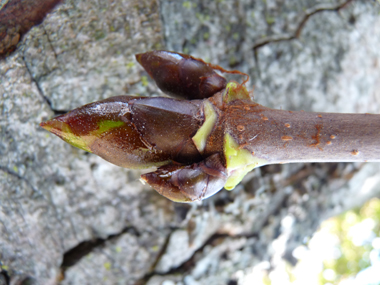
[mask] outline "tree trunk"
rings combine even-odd
[[[292,251],[310,237],[325,219],[362,204],[369,199],[380,194],[380,163],[341,163],[272,165],[253,170],[234,191],[222,191],[201,203],[175,204],[139,182],[140,172],[120,168],[84,151],[72,147],[39,127],[39,123],[55,115],[87,103],[122,94],[156,95],[161,93],[135,60],[134,54],[154,49],[166,49],[190,54],[228,69],[237,69],[252,76],[248,86],[255,86],[255,100],[266,107],[297,111],[356,113],[380,113],[380,36],[380,5],[374,1],[327,1],[320,6],[313,1],[166,1],[133,0],[129,1],[65,1],[51,12],[40,25],[33,28],[22,38],[16,51],[0,62],[0,261],[3,269],[0,284],[10,277],[13,283],[33,280],[38,284],[160,284],[165,280],[181,281],[190,284],[194,279],[201,284],[223,284],[238,280],[238,271],[249,271],[261,262],[267,261],[276,269],[278,256],[293,262]],[[281,222],[286,218],[293,221],[290,227]],[[282,243],[282,248],[272,248],[272,242]]]

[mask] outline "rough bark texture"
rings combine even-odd
[[[375,1],[353,1],[344,6],[339,1],[236,1],[138,1],[66,1],[47,16],[42,24],[31,29],[19,44],[17,51],[0,63],[0,259],[3,270],[1,281],[11,277],[14,283],[27,277],[39,284],[160,284],[165,280],[181,281],[185,284],[225,284],[240,277],[239,270],[251,272],[253,267],[266,260],[275,269],[281,256],[294,263],[291,250],[307,241],[323,220],[353,207],[362,205],[369,198],[380,195],[380,167],[378,163],[297,164],[269,166],[254,170],[233,192],[222,191],[202,203],[190,205],[172,203],[139,182],[140,171],[131,171],[114,166],[95,156],[74,148],[41,129],[38,123],[60,112],[97,100],[121,94],[159,95],[153,83],[144,84],[146,75],[136,63],[133,54],[153,49],[165,49],[188,53],[228,68],[238,69],[251,75],[250,85],[255,85],[255,97],[258,103],[268,107],[307,111],[380,113],[380,5]]]

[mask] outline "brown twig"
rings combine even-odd
[[[4,58],[16,50],[17,45],[23,35],[29,31],[32,27],[41,23],[48,12],[49,12],[58,4],[63,0],[35,0],[31,1],[27,0],[11,0],[6,4],[4,5],[0,11],[0,59]]]

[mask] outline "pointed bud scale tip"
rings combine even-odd
[[[45,130],[50,131],[51,127],[49,123],[48,125],[48,121],[44,122],[42,122],[40,123],[40,127],[44,128]]]
[[[141,66],[142,64],[142,59],[143,53],[139,53],[141,54],[136,54],[135,57],[137,61],[138,61]]]
[[[73,134],[69,125],[63,120],[65,115],[60,116],[47,121],[43,122],[40,123],[40,126],[46,130],[56,135],[61,138],[61,139],[74,146],[89,152],[91,152],[90,148],[88,146],[87,142],[81,137]]]

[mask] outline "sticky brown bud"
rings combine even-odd
[[[161,167],[155,172],[145,174],[141,176],[143,180],[153,187],[157,192],[169,199],[176,202],[191,202],[205,199],[213,195],[222,189],[227,179],[226,169],[225,169],[221,158],[219,154],[215,154],[198,163],[195,163],[191,165],[184,166],[176,165],[168,165]]]
[[[152,51],[136,55],[137,60],[154,80],[159,88],[166,94],[185,99],[201,99],[210,97],[219,91],[225,88],[226,84],[226,79],[215,72],[213,68],[201,60],[192,57],[188,55],[173,52],[163,51]]]

